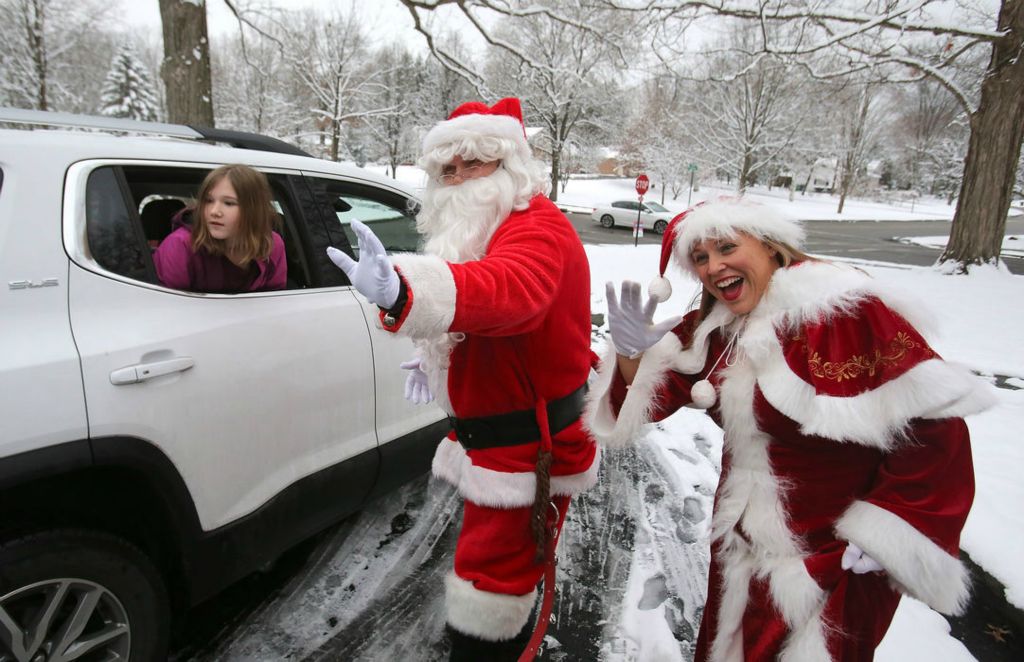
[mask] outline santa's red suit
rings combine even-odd
[[[577,234],[563,214],[544,195],[536,195],[525,210],[515,211],[495,229],[482,259],[456,264],[428,255],[396,256],[394,263],[407,286],[407,304],[394,321],[381,319],[386,329],[420,339],[450,338],[441,357],[427,352],[423,362],[440,405],[458,419],[475,419],[515,412],[535,412],[538,420],[545,416],[548,405],[574,393],[586,384],[591,365],[588,261]],[[528,618],[544,566],[535,559],[536,545],[530,531],[529,516],[536,492],[535,466],[541,441],[538,437],[521,439],[519,444],[467,450],[452,434],[438,446],[433,463],[434,474],[456,485],[465,500],[464,520],[456,550],[455,573],[448,579],[448,623],[458,631],[486,640],[506,640],[520,632]],[[558,497],[562,518],[569,497],[596,483],[598,464],[597,447],[585,432],[577,414],[571,423],[551,437],[550,494]]]
[[[926,327],[913,302],[885,290],[861,271],[832,263],[808,261],[776,270],[763,298],[745,320],[736,318],[719,302],[701,323],[694,312],[643,356],[634,381],[627,391],[611,350],[592,389],[586,418],[595,437],[610,445],[626,443],[648,422],[659,420],[691,402],[691,386],[709,374],[719,396],[709,413],[726,432],[722,468],[712,521],[710,587],[698,639],[696,660],[869,660],[887,628],[903,592],[944,613],[959,613],[968,597],[968,573],[957,558],[959,535],[971,505],[974,487],[968,432],[962,417],[989,406],[992,394],[969,371],[941,360],[917,331]],[[884,567],[884,573],[854,574],[839,567],[849,540]],[[725,346],[738,333],[731,353]]]

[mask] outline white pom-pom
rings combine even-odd
[[[659,276],[652,280],[648,287],[648,295],[660,303],[664,302],[671,296],[672,290],[671,284],[664,276]]]
[[[703,409],[709,409],[717,402],[717,396],[715,388],[707,379],[699,381],[692,386],[691,391],[691,398],[694,406]]]

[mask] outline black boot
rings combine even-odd
[[[531,618],[519,633],[511,639],[500,641],[488,641],[462,633],[449,626],[445,627],[451,643],[449,662],[517,662],[528,644],[533,631],[533,619]]]

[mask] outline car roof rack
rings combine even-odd
[[[0,123],[8,123],[63,127],[161,135],[179,138],[225,143],[240,148],[310,157],[313,156],[297,147],[278,139],[259,134],[191,125],[184,125],[68,113],[0,107]]]

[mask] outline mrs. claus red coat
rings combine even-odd
[[[609,445],[623,444],[638,434],[643,423],[661,419],[690,402],[690,385],[707,376],[735,330],[740,329],[733,355],[710,374],[719,398],[709,413],[725,431],[722,470],[712,522],[710,584],[697,647],[697,660],[869,660],[891,621],[902,592],[944,613],[959,613],[968,597],[968,574],[958,558],[959,535],[973,500],[974,486],[968,431],[961,417],[986,408],[992,394],[969,371],[943,361],[916,330],[926,325],[913,302],[887,291],[859,270],[829,263],[807,262],[776,271],[762,301],[743,322],[717,303],[701,324],[691,315],[643,356],[637,376],[627,392],[610,353],[591,392],[587,420],[596,437]],[[883,565],[884,573],[856,575],[839,567],[848,540]]]

